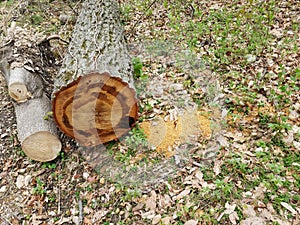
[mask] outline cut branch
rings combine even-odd
[[[8,87],[9,94],[14,101],[15,112],[17,121],[18,138],[21,144],[23,150],[31,159],[41,161],[49,161],[55,159],[61,149],[61,143],[57,135],[57,129],[53,122],[45,120],[46,114],[51,111],[51,101],[46,95],[45,89],[51,89],[51,84],[46,82],[52,80],[47,73],[50,64],[45,65],[46,60],[40,56],[47,51],[44,47],[44,52],[41,52],[41,47],[36,44],[35,36],[31,34],[27,31],[18,27],[14,27],[8,36],[6,44],[0,48],[0,71],[4,74]]]
[[[41,161],[50,161],[56,158],[61,149],[61,143],[57,136],[57,131],[56,127],[51,120],[46,120],[46,113],[51,111],[51,103],[49,99],[44,95],[42,97],[29,100],[27,102],[20,104],[15,104],[15,110],[17,122],[18,138],[20,140],[23,151],[25,152],[27,156],[34,160]]]
[[[9,95],[18,103],[26,102],[28,99],[40,97],[42,95],[43,91],[43,84],[41,79],[38,75],[31,73],[25,69],[23,68],[13,68],[15,69],[11,69],[7,75],[8,87]]]

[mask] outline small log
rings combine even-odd
[[[50,161],[56,158],[62,147],[61,143],[57,135],[57,129],[53,121],[49,121],[45,120],[45,116],[51,111],[51,100],[44,94],[43,89],[42,82],[40,77],[22,68],[15,68],[6,70],[0,69],[5,75],[6,81],[8,85],[8,90],[9,94],[15,101],[14,105],[17,122],[18,138],[21,144],[22,149],[29,158],[39,161]]]
[[[34,160],[41,161],[50,161],[56,158],[60,151],[62,146],[60,141],[57,135],[57,131],[56,127],[51,120],[46,120],[46,113],[51,111],[51,103],[44,93],[41,97],[28,100],[29,101],[19,104],[15,104],[15,110],[17,122],[18,138],[21,144],[23,150],[28,157]]]
[[[21,144],[23,150],[27,156],[34,160],[41,161],[49,161],[56,158],[62,146],[57,134],[57,129],[52,120],[47,121],[44,118],[48,112],[51,112],[51,102],[44,92],[50,85],[44,82],[47,77],[46,69],[49,68],[43,64],[47,61],[41,56],[40,46],[36,45],[37,42],[32,34],[28,33],[23,28],[15,27],[10,31],[10,35],[7,37],[8,41],[0,49],[0,71],[3,73],[7,83],[9,94],[14,101],[15,112],[17,121],[18,138]]]

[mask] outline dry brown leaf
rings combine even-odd
[[[155,215],[155,211],[152,210],[141,214],[142,218],[152,220],[153,219]]]
[[[184,225],[197,225],[198,224],[198,220],[190,220],[186,222],[185,221]]]
[[[221,146],[225,147],[229,147],[229,144],[226,138],[222,135],[218,135],[217,140],[219,142]]]
[[[133,207],[132,211],[134,212],[140,210],[144,207],[145,204],[142,202],[138,203],[135,207]]]
[[[215,160],[213,170],[216,176],[219,174],[220,174],[221,170],[221,168],[222,162],[219,160]]]
[[[265,193],[266,191],[266,187],[265,187],[261,184],[257,187],[256,187],[252,197],[254,199],[260,199],[264,198]]]
[[[232,224],[237,224],[237,219],[238,221],[239,217],[237,213],[238,212],[234,212],[230,214],[229,215],[229,220],[230,220]]]
[[[203,181],[203,174],[200,170],[196,170],[195,175],[195,177],[200,181],[198,182]]]
[[[165,210],[168,206],[171,206],[172,202],[172,200],[170,196],[166,194],[164,196],[160,195],[158,197],[158,203],[159,207]]]
[[[66,218],[64,217],[62,218],[56,222],[55,223],[55,224],[59,224],[60,225],[66,223],[70,223],[71,222],[71,218],[69,217]]]
[[[170,223],[172,218],[169,216],[162,218],[161,221],[164,225],[169,225]]]
[[[259,215],[261,217],[266,219],[267,220],[272,221],[273,220],[273,216],[270,212],[270,211],[264,208],[264,210],[263,208]]]
[[[285,202],[281,202],[281,205],[289,211],[294,215],[297,214],[296,210],[290,205],[289,204]]]
[[[176,200],[179,200],[186,196],[190,193],[190,189],[186,189],[181,192],[181,193],[176,196],[175,197]]]
[[[93,224],[91,220],[85,217],[84,216],[84,220],[83,221],[84,225],[92,225]]]
[[[94,222],[98,221],[105,216],[108,212],[108,210],[103,210],[105,209],[101,210],[100,210],[95,213],[92,219],[93,223]]]
[[[17,188],[19,189],[23,187],[25,182],[25,177],[23,175],[19,175],[17,178],[16,183]]]
[[[234,211],[236,207],[236,204],[235,203],[231,205],[227,202],[225,204],[225,208],[226,208],[224,212],[223,211],[217,219],[217,221],[220,221],[225,214],[228,215],[232,214]]]
[[[157,215],[155,215],[152,220],[152,224],[154,225],[158,224],[161,220],[161,215],[159,214]]]
[[[249,218],[248,218],[244,220],[241,221],[240,225],[266,225],[266,223],[264,219],[260,217],[251,217]]]
[[[251,205],[243,205],[243,211],[242,211],[244,216],[247,217],[255,217],[256,215],[256,213],[253,206]]]
[[[146,210],[154,210],[156,209],[156,205],[157,195],[155,191],[153,190],[152,190],[149,197],[145,200],[145,206]]]

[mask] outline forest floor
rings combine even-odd
[[[0,224],[134,224],[174,224],[178,225],[217,224],[238,224],[249,225],[272,224],[293,225],[300,224],[300,67],[300,2],[295,0],[283,1],[270,0],[266,1],[185,0],[164,1],[120,0],[119,4],[122,21],[132,57],[140,109],[140,117],[138,125],[124,141],[108,144],[113,157],[128,173],[121,179],[100,173],[77,149],[67,146],[54,161],[43,163],[30,160],[23,152],[17,139],[17,129],[12,102],[8,95],[5,80],[0,75]],[[48,35],[58,35],[65,40],[70,40],[77,16],[81,9],[80,1],[44,0],[27,0],[19,1],[9,0],[0,2],[1,44],[7,29],[13,20],[30,32]],[[67,46],[54,42],[52,48],[61,59]],[[142,175],[141,166],[143,160],[152,165]]]

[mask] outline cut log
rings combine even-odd
[[[43,97],[31,99],[21,104],[15,104],[15,110],[17,122],[18,138],[21,144],[23,150],[28,157],[34,160],[41,161],[50,161],[56,158],[60,151],[62,146],[60,141],[57,135],[57,129],[52,121],[46,119],[46,113],[51,111],[51,101],[44,95],[41,96]]]
[[[7,71],[10,71],[4,75],[7,81],[9,94],[16,102],[14,105],[17,122],[18,138],[21,144],[22,149],[29,158],[39,161],[50,161],[56,158],[62,147],[61,143],[57,135],[57,129],[53,121],[49,120],[50,121],[45,120],[47,113],[51,112],[51,101],[43,92],[42,82],[40,77],[31,73],[23,68],[15,68]],[[27,91],[31,89],[31,92]]]
[[[129,131],[137,119],[137,103],[135,97],[135,91],[128,87],[127,83],[123,82],[120,78],[112,77],[107,73],[102,73],[92,72],[76,80],[56,94],[53,104],[53,114],[56,121],[62,131],[79,142],[84,146],[93,146],[108,142],[119,138]]]
[[[51,102],[44,92],[46,86],[48,89],[50,85],[45,85],[45,78],[41,77],[46,75],[45,58],[41,58],[41,52],[39,46],[37,46],[34,36],[29,36],[24,29],[15,27],[16,30],[11,30],[12,33],[7,37],[9,41],[0,48],[0,71],[4,74],[8,87],[8,91],[14,102],[15,111],[17,122],[18,138],[21,144],[23,150],[27,156],[34,160],[41,161],[49,161],[56,158],[62,146],[57,134],[57,129],[52,120],[46,121],[45,117],[47,113],[51,112]]]
[[[81,14],[79,16],[74,31],[72,40],[60,71],[55,81],[54,88],[56,93],[53,102],[53,109],[54,117],[60,129],[68,135],[74,138],[83,146],[93,146],[117,139],[127,133],[137,120],[137,114],[138,110],[133,81],[131,62],[119,17],[119,13],[117,9],[117,2],[113,0],[100,1],[96,0],[90,0],[83,3]]]

